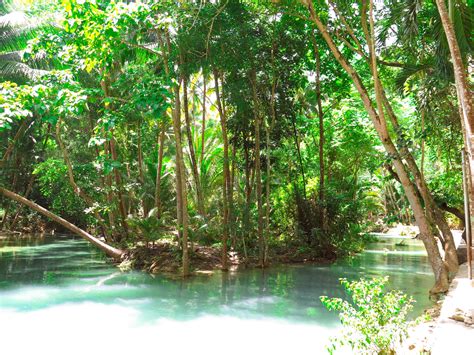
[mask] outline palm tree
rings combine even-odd
[[[45,26],[44,21],[36,17],[29,16],[25,11],[15,10],[13,5],[3,3],[0,4],[0,80],[6,81],[7,80],[22,84],[29,80],[36,78],[46,72],[40,68],[45,65],[44,59],[40,54],[27,60],[23,58],[24,51],[27,46],[29,40],[35,38],[37,32],[40,28]]]

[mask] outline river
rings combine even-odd
[[[339,325],[337,315],[326,310],[318,299],[322,295],[343,297],[344,293],[337,279],[344,277],[351,279],[384,275],[390,276],[390,286],[405,291],[416,300],[413,317],[420,315],[429,304],[428,291],[434,281],[422,244],[418,241],[405,238],[406,246],[395,246],[403,237],[395,235],[382,236],[379,242],[370,244],[365,252],[331,265],[298,265],[273,267],[266,270],[252,270],[197,276],[185,281],[175,281],[141,272],[122,272],[107,262],[103,255],[83,240],[67,236],[24,237],[20,238],[3,237],[0,242],[0,346],[4,354],[219,354],[322,354],[330,336],[337,333]]]

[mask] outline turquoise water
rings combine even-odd
[[[2,354],[47,354],[179,354],[183,353],[204,354],[283,354],[322,353],[329,337],[336,332],[339,325],[337,315],[325,310],[319,300],[319,295],[344,296],[337,278],[346,277],[351,279],[367,276],[390,275],[390,287],[402,289],[417,300],[413,316],[419,315],[429,304],[428,291],[434,281],[422,246],[418,241],[407,240],[407,246],[395,247],[397,239],[389,238],[370,245],[367,251],[358,256],[329,265],[303,265],[274,267],[266,270],[252,270],[197,276],[185,281],[172,281],[163,277],[139,272],[122,272],[107,263],[102,254],[80,239],[64,236],[0,239],[0,338]]]

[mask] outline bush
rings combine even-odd
[[[349,348],[359,354],[394,354],[408,334],[408,330],[414,322],[407,322],[407,315],[412,308],[413,299],[400,291],[393,291],[385,292],[384,289],[388,281],[388,277],[376,278],[370,280],[362,279],[350,282],[345,279],[340,280],[352,302],[345,301],[339,298],[329,298],[325,296],[319,297],[326,308],[340,312],[339,317],[343,326],[342,335],[332,339],[332,343],[328,350],[332,354],[338,347]]]

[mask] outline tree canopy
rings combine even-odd
[[[20,9],[14,1],[1,6],[0,27],[0,122],[1,186],[34,201],[76,225],[103,237],[106,242],[122,248],[153,247],[158,240],[170,240],[182,253],[184,275],[190,272],[189,255],[196,244],[222,247],[222,268],[226,269],[231,251],[264,267],[276,253],[332,259],[363,249],[366,233],[394,223],[417,223],[436,277],[433,293],[446,290],[448,273],[457,270],[457,259],[450,227],[462,223],[462,180],[460,155],[470,128],[467,106],[460,104],[463,95],[455,78],[457,67],[472,64],[474,12],[471,0],[449,0],[449,21],[453,29],[461,60],[454,63],[436,1],[327,1],[102,1],[65,0],[34,2]],[[12,230],[26,228],[41,217],[3,198],[1,228]],[[440,239],[444,257],[436,246]]]

